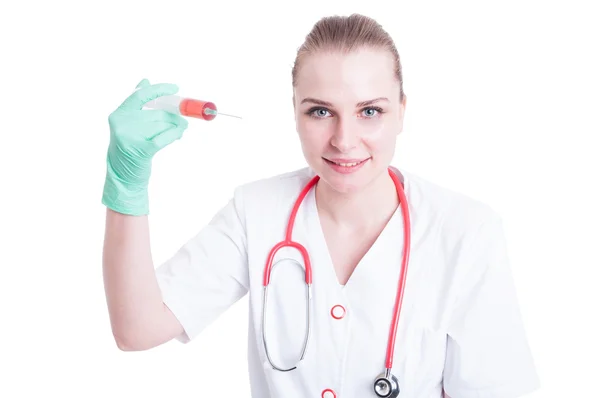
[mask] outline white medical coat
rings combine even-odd
[[[319,221],[313,187],[299,208],[292,238],[307,248],[313,267],[311,334],[305,358],[294,371],[280,372],[269,366],[262,341],[263,275],[267,256],[272,247],[283,239],[290,212],[301,190],[315,173],[306,168],[246,184],[237,188],[231,201],[198,233],[156,271],[164,301],[183,325],[186,333],[176,338],[184,344],[198,336],[205,327],[245,294],[249,294],[249,370],[252,398],[374,398],[373,381],[384,370],[387,341],[401,267],[403,246],[403,221],[400,207],[344,286],[339,285]],[[430,182],[402,169],[394,168],[404,184],[411,217],[411,248],[406,285],[396,340],[393,373],[399,380],[401,398],[441,398],[443,390],[452,398],[514,398],[538,389],[539,381],[523,326],[511,273],[501,218],[490,206]],[[287,368],[295,364],[300,355],[306,330],[306,298],[303,269],[288,260],[273,268],[267,306],[267,337],[269,353],[278,366]],[[281,250],[276,258],[289,257],[301,261],[300,253],[292,249]]]

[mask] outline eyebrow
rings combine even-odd
[[[308,103],[312,103],[325,106],[332,107],[333,107],[333,104],[329,102],[309,97],[306,98],[301,101],[301,104]],[[379,97],[377,98],[360,102],[356,104],[356,107],[363,107],[368,106],[380,101],[384,101],[389,102],[389,99],[385,97]]]

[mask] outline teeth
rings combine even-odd
[[[343,167],[352,167],[357,165],[361,163],[362,162],[356,162],[352,163],[334,163],[336,164]]]

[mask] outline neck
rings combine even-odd
[[[385,222],[393,215],[399,204],[395,186],[387,170],[359,192],[341,193],[334,190],[327,184],[321,181],[317,183],[315,194],[319,213],[340,227],[352,229],[362,229]]]

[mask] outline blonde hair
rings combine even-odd
[[[296,87],[298,71],[303,58],[314,53],[325,51],[346,53],[363,48],[382,49],[390,52],[394,59],[394,75],[400,85],[400,100],[402,101],[404,96],[402,70],[399,54],[392,38],[382,27],[378,22],[371,18],[360,14],[353,14],[349,16],[331,16],[320,19],[306,37],[305,42],[299,47],[292,71],[292,85]]]

